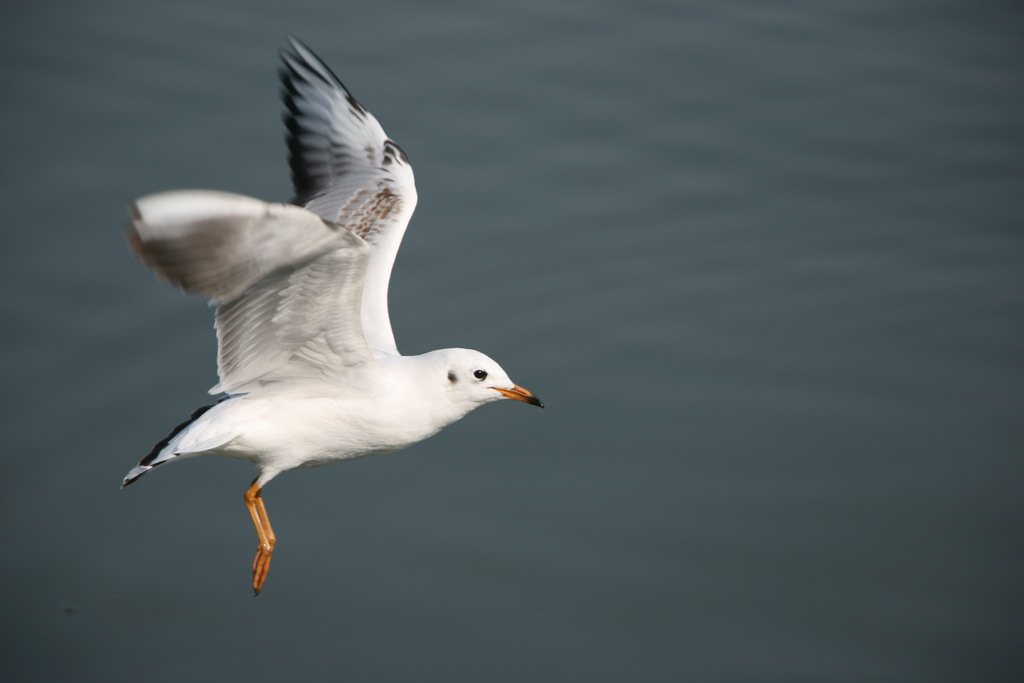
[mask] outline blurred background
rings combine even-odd
[[[2,26],[2,263],[4,415],[0,527],[0,677],[9,681],[686,681],[1018,681],[1021,675],[1024,265],[1024,11],[1015,3],[530,0],[473,2],[42,0],[8,6]],[[488,407],[406,452],[285,474],[264,492],[280,541],[264,594],[252,599],[249,571],[256,540],[241,497],[255,472],[247,463],[207,457],[168,467],[119,492],[123,474],[196,407],[216,380],[212,312],[202,303],[161,284],[132,258],[122,238],[127,202],[144,193],[186,187],[221,189],[283,202],[290,197],[276,76],[277,54],[291,32],[317,51],[410,155],[421,199],[393,274],[390,307],[399,346],[407,355],[450,345],[481,349],[545,400],[546,412],[510,402]]]

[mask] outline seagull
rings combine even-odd
[[[243,496],[259,541],[252,567],[252,589],[257,596],[266,581],[276,541],[261,490],[283,471],[323,465],[403,449],[432,436],[481,405],[509,398],[544,408],[535,394],[514,383],[496,361],[477,351],[453,347],[412,356],[398,353],[387,308],[388,285],[395,256],[418,199],[409,158],[309,47],[289,37],[290,49],[282,50],[280,75],[294,197],[291,204],[270,203],[237,194],[200,190],[171,191],[144,196],[129,206],[128,243],[138,258],[164,280],[215,305],[219,381],[209,392],[220,400],[197,410],[163,439],[124,477],[122,488],[163,464],[209,454],[251,461],[260,471]]]

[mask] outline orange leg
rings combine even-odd
[[[257,483],[258,479],[254,481],[245,494],[245,503],[254,524],[259,540],[259,546],[253,564],[253,585],[254,593],[258,595],[267,576],[276,540],[261,494],[261,490]]]

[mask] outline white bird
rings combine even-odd
[[[405,154],[317,56],[297,40],[290,39],[291,51],[283,51],[281,73],[290,168],[295,192],[294,205],[268,203],[244,196],[210,191],[176,191],[145,196],[130,206],[129,243],[139,258],[165,280],[215,303],[219,382],[209,393],[225,395],[217,403],[199,409],[158,444],[124,479],[123,488],[157,466],[209,453],[252,461],[261,471],[244,495],[260,543],[253,564],[253,589],[257,595],[265,582],[276,540],[261,495],[262,488],[281,472],[399,450],[426,439],[483,404],[509,398],[544,407],[536,395],[514,383],[497,363],[478,351],[448,348],[414,356],[401,356],[395,344],[387,308],[388,283],[395,256],[417,201],[412,169]]]

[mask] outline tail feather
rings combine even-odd
[[[168,453],[164,452],[172,440],[209,410],[217,404],[211,404],[197,409],[192,413],[189,419],[174,427],[168,435],[156,444],[150,452],[140,461],[138,465],[130,470],[124,478],[121,488],[128,486],[150,470],[179,455],[173,452]]]
[[[141,465],[135,467],[130,470],[125,477],[120,488],[123,488],[131,484],[144,474],[163,462],[156,465],[149,465],[145,466]]]

